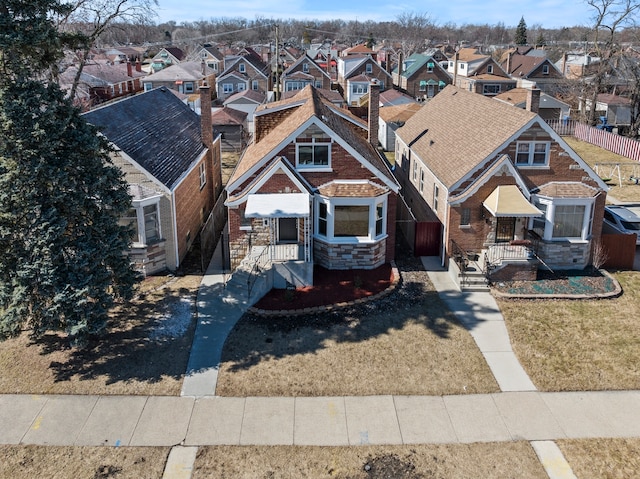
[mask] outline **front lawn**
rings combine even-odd
[[[514,350],[523,366],[537,387],[544,391],[632,390],[640,388],[640,329],[637,324],[640,313],[640,272],[620,272],[613,275],[622,286],[623,294],[617,298],[600,300],[497,300],[505,318]]]
[[[277,319],[260,317],[247,314],[239,321],[225,343],[216,392],[220,396],[292,396],[399,395],[435,395],[495,392],[499,390],[496,381],[472,338],[442,302],[417,258],[408,258],[397,262],[403,281],[397,291],[382,299],[340,311]]]

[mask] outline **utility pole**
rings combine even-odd
[[[280,71],[279,73],[280,66],[279,43],[279,27],[276,23],[275,28],[275,44],[276,66],[275,84],[274,86],[275,96],[274,100],[277,101],[280,99]]]

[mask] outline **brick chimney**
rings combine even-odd
[[[211,97],[210,88],[206,81],[203,82],[199,89],[200,95],[201,121],[201,129],[202,143],[211,150],[213,142],[212,113],[211,106]]]
[[[378,147],[379,114],[380,102],[379,98],[380,94],[380,85],[378,80],[372,80],[369,85],[368,119],[368,139],[375,149]]]
[[[133,75],[131,62],[129,61],[126,62],[127,75],[128,77],[132,77]]]
[[[141,63],[139,58],[136,59],[135,70],[138,72],[142,72],[142,68]]]
[[[526,106],[526,110],[530,111],[537,114],[539,113],[540,97],[541,91],[534,85],[527,92]]]

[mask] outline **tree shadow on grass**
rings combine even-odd
[[[418,257],[400,258],[397,263],[403,279],[394,292],[383,298],[342,309],[296,316],[270,317],[248,314],[243,316],[229,335],[223,351],[222,362],[232,362],[230,372],[248,369],[267,359],[279,359],[289,356],[316,352],[326,347],[327,342],[342,343],[359,343],[403,329],[409,325],[418,325],[440,339],[449,339],[452,327],[461,327],[457,319],[447,308],[431,285]]]
[[[180,379],[185,375],[195,324],[194,291],[187,288],[175,288],[149,293],[118,308],[110,321],[107,331],[98,337],[92,337],[84,348],[69,348],[67,339],[64,335],[48,334],[38,341],[44,355],[66,348],[67,358],[63,361],[51,361],[50,368],[54,374],[56,382],[88,381],[97,380],[107,385],[136,382],[150,384],[159,383],[167,378]]]

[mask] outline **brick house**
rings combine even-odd
[[[361,99],[366,99],[368,95],[368,89],[372,80],[376,80],[379,86],[380,91],[384,91],[392,86],[392,76],[384,69],[369,55],[362,56],[352,55],[343,57],[339,57],[337,65],[338,77],[337,82],[346,101],[348,106],[353,107],[357,107],[362,106]]]
[[[410,207],[426,205],[442,225],[441,257],[444,265],[451,258],[466,261],[465,255],[486,260],[493,279],[521,278],[530,279],[535,275],[539,263],[554,269],[583,268],[590,263],[593,244],[600,239],[607,186],[552,128],[536,114],[539,90],[530,90],[527,109],[522,109],[454,87],[449,86],[424,106],[396,132],[396,174],[402,186],[405,200]]]
[[[507,91],[517,86],[517,81],[509,76],[509,75],[491,56],[482,54],[476,48],[462,48],[449,59],[448,72],[453,77],[452,84],[462,89],[477,93],[486,96],[494,96],[502,92]]]
[[[448,85],[452,83],[452,79],[448,72],[442,67],[439,61],[431,56],[417,53],[415,53],[404,60],[393,70],[392,75],[394,85],[414,98],[426,99],[431,98]]]
[[[384,158],[373,145],[377,145],[378,101],[369,102],[373,128],[325,99],[313,86],[309,85],[292,98],[261,106],[256,112],[254,141],[247,148],[226,185],[230,250],[268,246],[272,268],[296,269],[297,273],[286,278],[291,283],[300,286],[312,284],[314,263],[329,269],[373,269],[394,259],[396,200],[398,185]],[[377,84],[371,88],[374,97],[378,95]]]
[[[129,254],[138,269],[145,274],[152,274],[166,269],[173,271],[179,267],[213,208],[215,200],[222,189],[220,166],[220,139],[213,140],[209,87],[201,87],[202,118],[201,118],[164,86],[88,112],[84,116],[87,121],[96,126],[114,147],[111,160],[124,171],[132,201],[131,210],[122,222],[133,226],[134,234]]]
[[[521,54],[516,51],[506,53],[504,62],[502,62],[502,67],[510,76],[516,80],[525,80],[533,83],[544,92],[553,95],[561,90],[566,81],[565,77],[562,73],[546,56],[541,56],[546,52],[542,50],[534,50],[528,54]],[[533,52],[541,52],[542,54],[530,54]]]
[[[329,90],[331,87],[331,79],[328,73],[322,68],[312,59],[305,53],[285,70],[282,74],[282,92],[294,91],[302,89],[309,84],[313,85],[316,88]]]
[[[235,93],[246,90],[251,90],[267,94],[271,89],[271,75],[270,66],[262,61],[259,56],[252,51],[247,51],[245,54],[234,57],[229,57],[225,58],[225,71],[220,74],[216,80],[216,86],[217,96],[219,100],[223,101]]]

